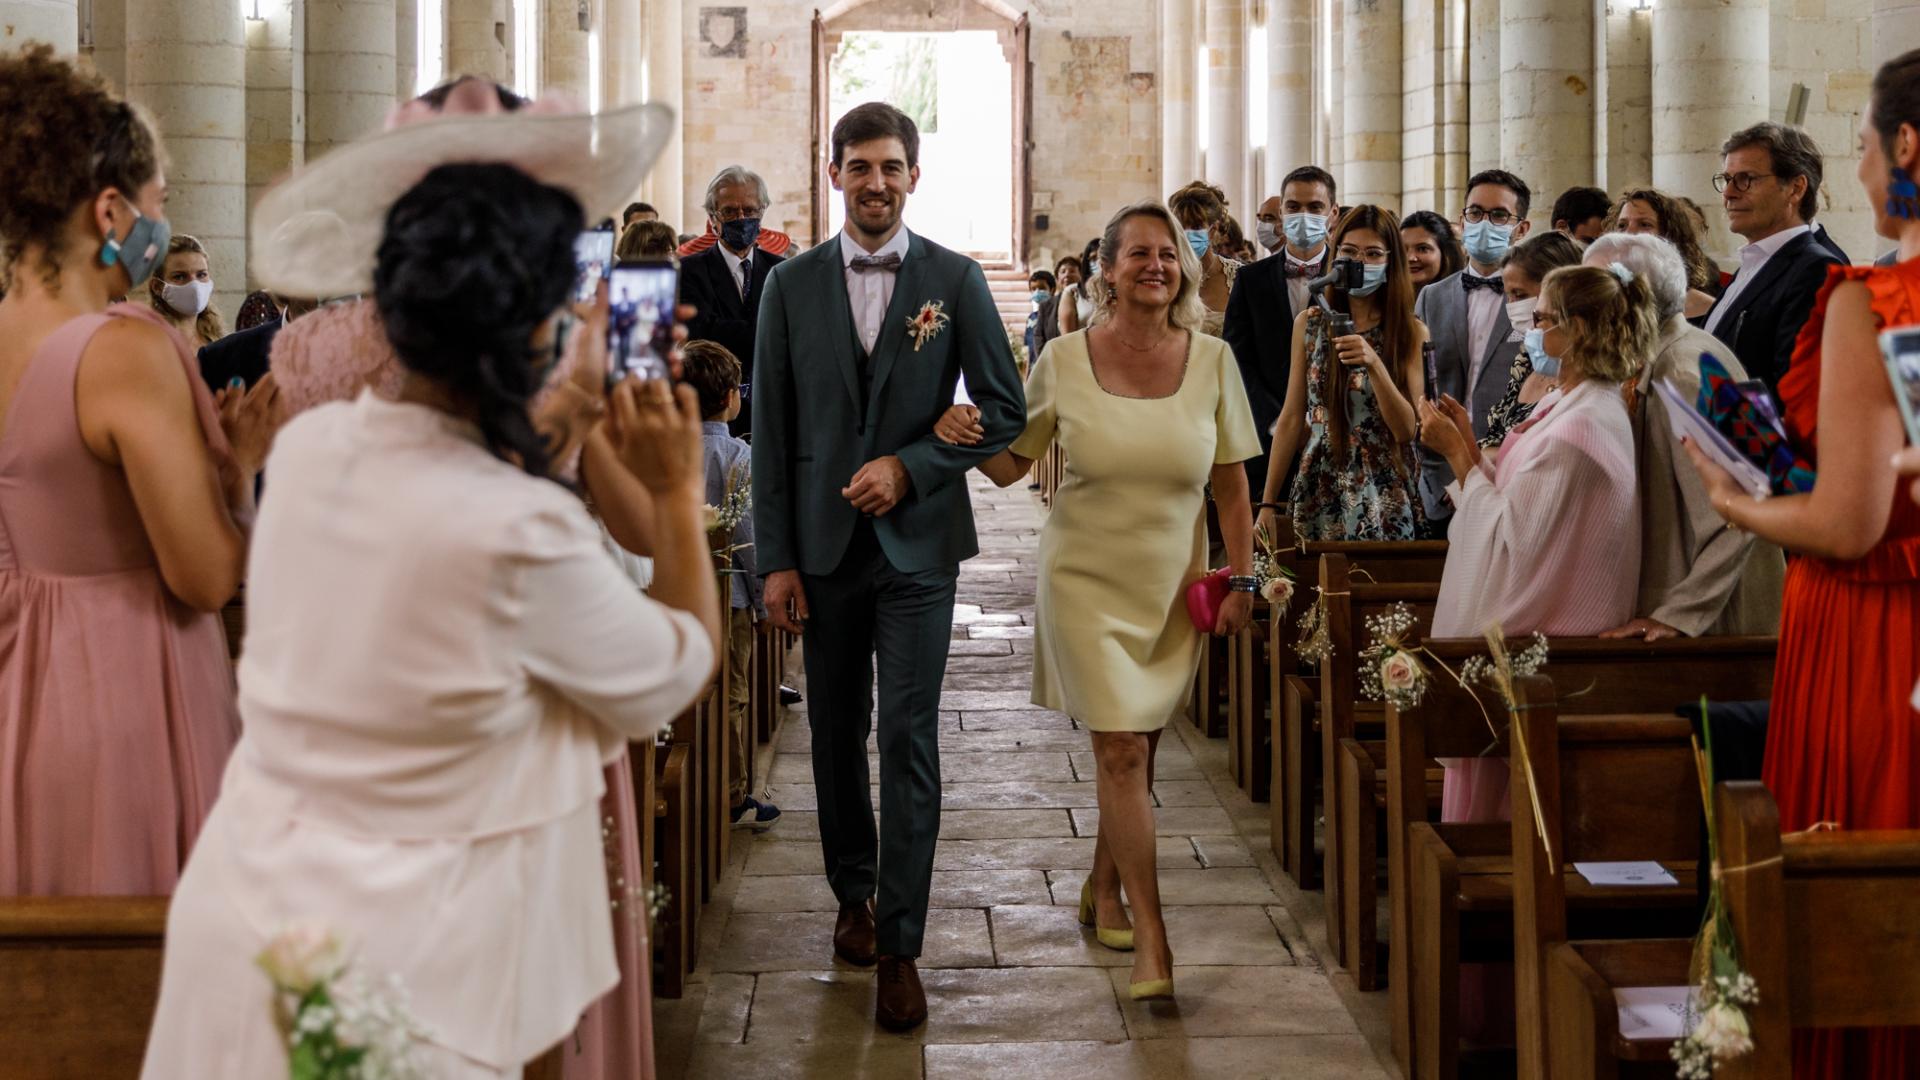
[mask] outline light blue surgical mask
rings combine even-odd
[[[1050,292],[1044,289],[1036,289],[1030,294],[1030,298],[1033,304],[1040,305],[1046,302],[1051,296]]]
[[[1307,213],[1298,213],[1283,216],[1283,227],[1288,243],[1297,250],[1310,253],[1319,249],[1326,239],[1329,231],[1328,221],[1324,216]]]
[[[1502,226],[1493,224],[1489,219],[1478,222],[1466,222],[1464,229],[1464,243],[1467,255],[1475,263],[1481,265],[1495,265],[1503,260],[1510,249],[1515,223]]]
[[[1527,331],[1523,339],[1523,345],[1536,372],[1547,378],[1557,378],[1561,369],[1561,359],[1547,353],[1544,347],[1544,329],[1534,328]]]
[[[1197,258],[1204,258],[1210,248],[1210,234],[1205,230],[1194,230],[1190,229],[1185,231],[1185,235]]]
[[[1350,296],[1363,297],[1370,296],[1381,288],[1386,281],[1388,266],[1384,264],[1363,264],[1363,283],[1350,291]]]

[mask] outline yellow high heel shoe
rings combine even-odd
[[[1174,996],[1174,981],[1172,975],[1172,956],[1169,951],[1168,958],[1169,975],[1165,978],[1129,983],[1129,998],[1134,1001],[1172,1000]]]
[[[1131,951],[1134,947],[1134,935],[1132,929],[1112,929],[1102,928],[1097,925],[1096,910],[1091,891],[1090,878],[1084,882],[1079,904],[1078,918],[1081,924],[1095,929],[1098,942],[1105,947],[1118,951]]]

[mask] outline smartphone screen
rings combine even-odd
[[[1879,340],[1897,402],[1904,420],[1909,443],[1920,446],[1920,325],[1887,330],[1881,334]]]
[[[669,357],[672,347],[672,328],[677,296],[678,265],[671,259],[620,263],[612,271],[609,286],[608,350],[610,380],[616,383],[634,374],[646,379],[662,379],[670,377]]]
[[[575,292],[576,303],[593,303],[599,283],[607,277],[613,267],[615,240],[613,231],[596,229],[581,232],[576,239],[575,248],[576,273]]]

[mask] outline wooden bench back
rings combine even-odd
[[[1720,840],[1721,879],[1745,964],[1760,987],[1760,1003],[1749,1011],[1755,1052],[1719,1067],[1716,1076],[1787,1080],[1791,1075],[1791,1032],[1793,1028],[1905,1026],[1920,1024],[1920,928],[1913,916],[1914,897],[1920,896],[1920,831],[1835,831],[1781,835],[1777,806],[1763,785],[1751,781],[1722,783],[1715,794]]]
[[[0,899],[0,1018],[0,1072],[19,1080],[66,1080],[77,1077],[132,1077],[138,1075],[159,994],[167,905],[166,897],[20,897]]]
[[[1355,563],[1346,555],[1334,553],[1319,557],[1319,580],[1326,608],[1327,630],[1332,649],[1330,656],[1319,664],[1321,703],[1342,735],[1351,732],[1352,718],[1357,709],[1382,707],[1377,703],[1363,702],[1359,695],[1359,656],[1371,644],[1365,622],[1404,601],[1413,612],[1416,622],[1414,638],[1423,637],[1431,626],[1439,588],[1435,583],[1371,582],[1354,572]]]

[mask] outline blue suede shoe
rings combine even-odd
[[[733,827],[760,832],[771,828],[781,816],[779,808],[769,803],[762,803],[749,796],[730,810],[730,819]]]

